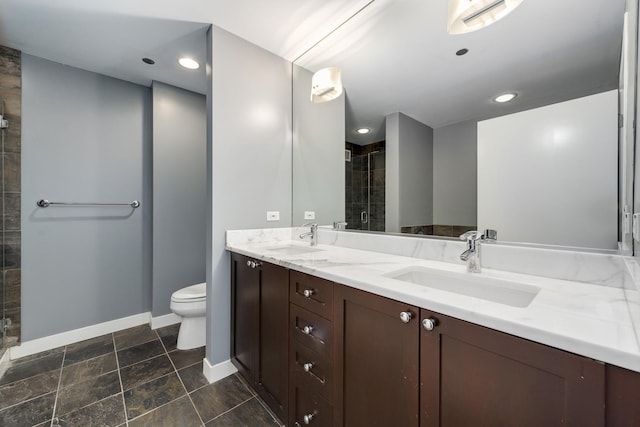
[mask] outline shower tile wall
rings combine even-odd
[[[385,227],[385,141],[362,146],[346,142],[345,149],[351,151],[351,162],[347,161],[345,165],[345,210],[348,229],[379,231],[384,231]],[[370,193],[369,208],[369,221],[367,225],[361,221],[361,212],[368,210],[367,199]],[[370,171],[368,170],[369,154],[370,152]],[[369,181],[372,185],[369,193]]]
[[[4,109],[4,117],[9,123],[9,127],[2,130],[1,164],[2,192],[0,199],[2,210],[2,218],[0,231],[1,237],[2,261],[0,279],[0,307],[2,311],[2,318],[6,319],[7,329],[0,328],[0,333],[2,337],[2,345],[0,349],[1,356],[8,347],[18,344],[20,336],[21,314],[20,310],[21,290],[21,225],[20,214],[21,192],[21,52],[4,46],[0,46],[0,103],[0,113]]]

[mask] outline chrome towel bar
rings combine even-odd
[[[129,203],[93,203],[71,202],[52,202],[45,199],[41,199],[36,202],[36,206],[43,208],[59,205],[60,206],[129,206],[134,209],[139,207],[141,204],[139,201],[135,200]]]

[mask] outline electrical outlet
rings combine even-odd
[[[279,215],[279,211],[267,211],[267,221],[279,221],[280,217]]]
[[[315,212],[313,211],[305,211],[304,214],[304,219],[307,220],[314,220],[315,218]]]

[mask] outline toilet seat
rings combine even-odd
[[[173,293],[171,297],[171,301],[176,302],[193,302],[206,301],[206,283],[201,283],[193,285],[178,290]]]

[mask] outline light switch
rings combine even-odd
[[[315,211],[305,211],[304,214],[304,219],[307,220],[314,220],[315,218]]]
[[[279,216],[279,211],[267,211],[267,221],[279,221],[280,217]]]

